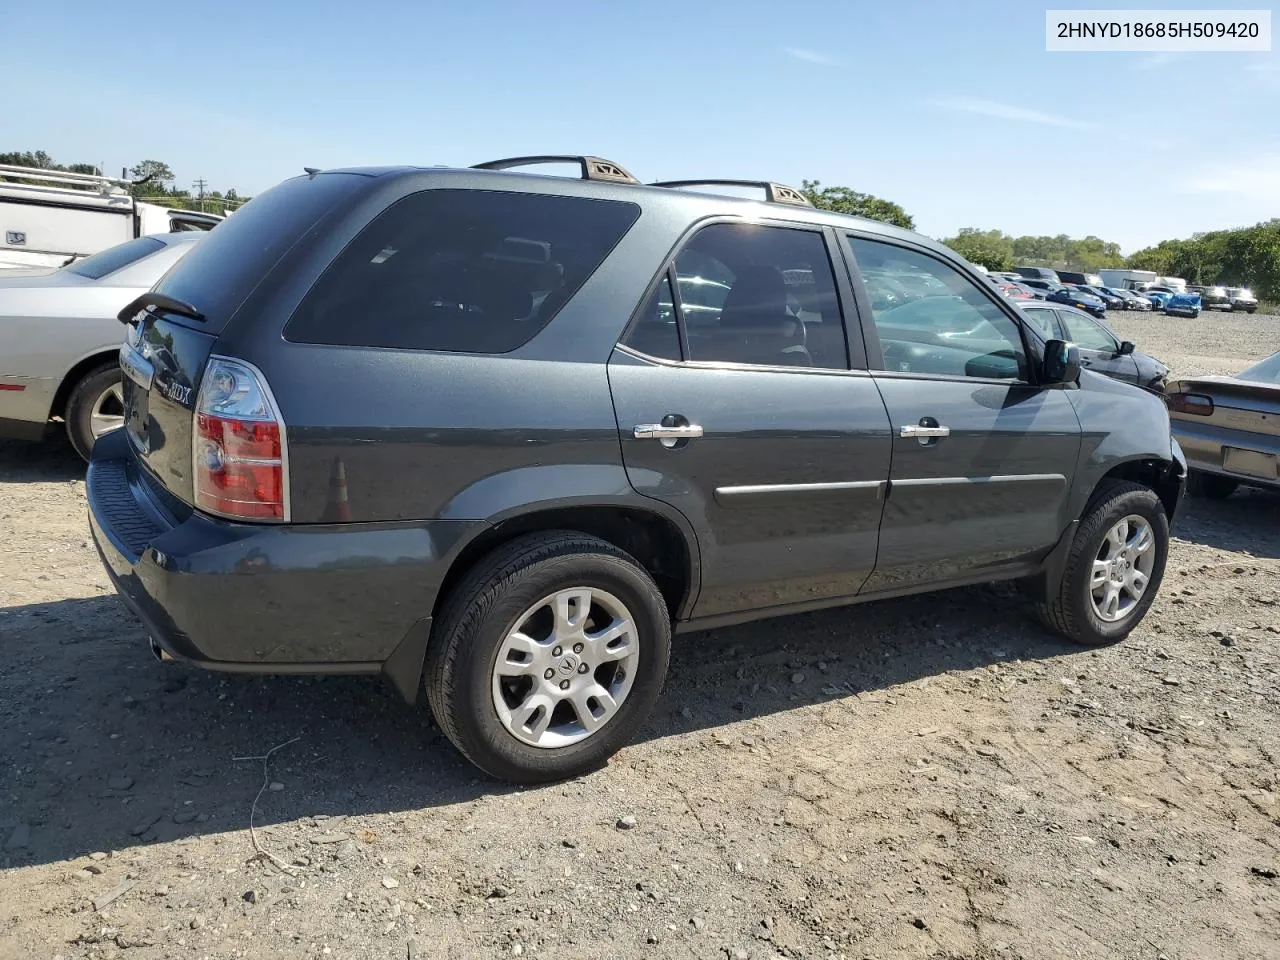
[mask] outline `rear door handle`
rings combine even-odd
[[[904,425],[900,427],[900,436],[904,438],[918,438],[923,441],[932,438],[948,437],[950,433],[950,428],[946,426]]]

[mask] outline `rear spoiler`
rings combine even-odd
[[[133,300],[117,314],[117,318],[122,324],[130,325],[137,319],[139,314],[148,308],[152,308],[186,317],[190,319],[203,322],[206,318],[199,310],[187,302],[156,292],[148,291]]]

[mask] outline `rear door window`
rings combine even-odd
[[[490,354],[510,352],[526,343],[554,317],[606,258],[636,220],[641,209],[635,203],[587,198],[498,191],[435,189],[405,196],[374,219],[344,250],[326,270],[285,327],[285,339],[295,342]]]
[[[833,269],[821,231],[740,223],[718,223],[702,228],[677,256],[674,266],[679,304],[673,306],[670,281],[660,284],[634,325],[626,343],[635,350],[666,359],[680,359],[678,328],[668,320],[675,311],[684,331],[684,359],[701,362],[847,369],[849,364],[842,317]]]

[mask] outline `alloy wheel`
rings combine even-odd
[[[90,431],[95,440],[105,434],[123,426],[124,420],[124,405],[122,387],[119,383],[115,383],[100,394],[93,404],[90,416]]]
[[[1107,533],[1094,560],[1088,590],[1095,614],[1103,621],[1112,623],[1122,621],[1135,610],[1149,583],[1156,559],[1155,538],[1150,522],[1137,515],[1129,515],[1115,523]]]
[[[617,714],[631,690],[637,671],[640,650],[635,619],[620,598],[598,588],[574,585],[545,597],[521,614],[500,644],[492,671],[492,695],[495,711],[506,730],[525,744],[548,749],[569,746],[595,734]]]

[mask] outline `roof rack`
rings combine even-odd
[[[83,192],[91,192],[106,195],[125,193],[124,187],[130,186],[132,182],[103,176],[4,164],[0,164],[0,178],[8,187],[24,187],[42,189],[52,187]],[[33,183],[16,183],[18,179],[37,182]]]
[[[812,207],[812,204],[802,192],[793,187],[774,182],[765,181],[730,179],[705,179],[701,180],[683,180],[655,182],[648,185],[654,186],[675,188],[706,185],[713,186],[758,187],[764,189],[766,202]]]
[[[619,164],[609,160],[592,156],[562,155],[540,155],[500,159],[473,165],[472,169],[495,170],[504,170],[516,167],[555,163],[577,163],[581,169],[581,179],[638,184],[639,180]]]

